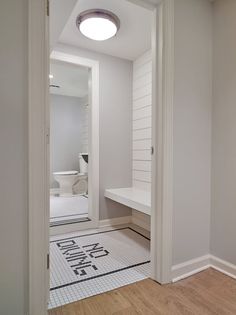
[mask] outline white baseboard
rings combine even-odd
[[[172,268],[172,282],[175,282],[183,279],[193,275],[210,267],[210,255],[207,255],[194,259],[188,261],[177,265],[174,265]]]
[[[147,215],[133,209],[132,212],[132,217],[131,222],[136,225],[150,232],[150,215]]]
[[[124,216],[126,217],[111,218],[113,219],[100,220],[99,223],[99,227],[106,227],[119,225],[126,224],[130,224],[131,222],[131,216]]]
[[[228,262],[218,258],[212,255],[207,255],[194,259],[188,261],[177,265],[172,266],[172,282],[176,282],[183,279],[193,275],[209,268],[212,268],[229,276],[235,279],[236,279],[236,265],[234,265]]]
[[[50,188],[50,193],[51,197],[52,195],[56,195],[60,194],[60,188]]]
[[[236,265],[230,263],[212,255],[210,256],[211,266],[211,267],[235,279],[236,279]]]

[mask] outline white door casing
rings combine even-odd
[[[49,92],[48,88],[49,60],[49,37],[47,10],[47,0],[29,0],[29,54],[28,58],[29,70],[29,104],[28,108],[29,160],[29,191],[28,195],[29,201],[29,315],[47,314],[48,282],[47,258],[49,239],[49,166],[48,160],[49,152],[48,140],[49,122]],[[174,0],[145,0],[128,0],[153,10],[153,71],[153,141],[154,153],[152,161],[152,201],[151,224],[151,239],[152,278],[161,283],[166,283],[171,280],[172,246],[173,168],[173,117],[174,47]]]
[[[98,61],[80,57],[75,55],[64,53],[57,51],[52,51],[50,58],[53,62],[54,61],[72,64],[76,66],[81,66],[89,68],[90,75],[89,86],[90,93],[89,100],[90,98],[89,111],[89,137],[88,141],[89,155],[89,168],[88,172],[89,176],[88,184],[89,198],[89,211],[88,216],[91,221],[70,225],[69,229],[64,226],[53,227],[51,231],[56,230],[58,232],[50,234],[60,234],[68,232],[72,232],[78,230],[85,229],[94,228],[98,227],[99,217],[99,133],[97,132],[99,129],[99,63]]]

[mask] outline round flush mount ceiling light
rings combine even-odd
[[[100,41],[106,40],[115,36],[120,27],[120,21],[118,17],[110,11],[101,9],[92,9],[83,12],[79,14],[76,20],[76,24],[81,33],[88,38],[93,40]]]

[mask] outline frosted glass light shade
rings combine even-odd
[[[88,38],[93,40],[100,41],[106,40],[115,36],[120,26],[120,22],[117,16],[112,13],[112,12],[104,10],[94,9],[95,10],[90,10],[82,12],[77,18],[76,22],[77,26],[82,34]]]

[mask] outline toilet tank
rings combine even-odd
[[[80,153],[79,156],[79,163],[80,173],[88,173],[88,153]]]

